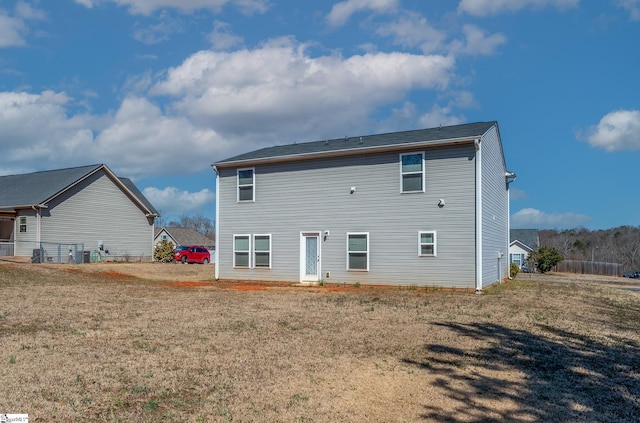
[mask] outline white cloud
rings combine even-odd
[[[228,4],[235,6],[243,13],[248,15],[260,13],[265,13],[268,8],[269,0],[74,0],[78,3],[90,9],[100,3],[107,2],[115,3],[118,5],[128,7],[130,13],[135,14],[149,15],[154,12],[161,9],[168,8],[175,9],[183,13],[192,13],[198,10],[207,9],[217,13]]]
[[[15,11],[16,15],[23,19],[28,20],[45,20],[47,16],[43,10],[32,7],[31,5],[23,1],[18,1],[15,7]]]
[[[462,53],[474,56],[481,55],[489,55],[494,54],[497,48],[505,43],[506,43],[506,38],[503,34],[499,33],[487,35],[486,32],[474,25],[466,24],[468,25],[463,25],[463,32],[465,39],[464,43],[453,43],[451,47],[452,52],[457,53]]]
[[[454,33],[450,28],[448,32],[434,27],[420,14],[407,12],[402,14],[399,18],[392,22],[380,24],[375,32],[379,35],[391,37],[394,44],[407,48],[420,48],[424,54],[439,52],[451,55],[465,54],[473,56],[494,54],[498,47],[506,43],[506,38],[502,33],[490,34],[478,27],[470,24],[462,25],[462,39],[455,39],[449,42],[446,40]]]
[[[636,110],[619,110],[607,114],[602,118],[598,124],[590,128],[587,132],[586,140],[591,146],[605,149],[606,151],[633,150],[640,150],[640,111]]]
[[[168,39],[172,34],[184,32],[184,29],[182,21],[173,17],[169,14],[163,11],[158,18],[158,23],[156,24],[138,28],[133,32],[133,38],[145,44],[150,45],[159,43]]]
[[[219,137],[214,129],[196,127],[186,118],[163,114],[158,107],[143,97],[130,97],[125,99],[111,121],[96,137],[92,147],[91,156],[103,158],[108,163],[116,163],[111,166],[120,174],[134,177],[152,174],[180,174],[190,173],[207,168],[219,152],[229,151],[227,142]]]
[[[336,27],[344,25],[354,13],[365,10],[372,11],[378,13],[383,13],[393,11],[398,7],[398,0],[346,0],[333,5],[332,9],[326,18],[328,23],[332,26]]]
[[[270,134],[276,134],[279,142],[290,141],[313,132],[316,136],[337,135],[334,131],[353,128],[354,122],[363,125],[376,108],[402,99],[410,90],[429,89],[444,89],[452,78],[453,58],[436,55],[419,55],[404,53],[372,53],[345,58],[338,55],[312,57],[305,53],[305,46],[288,39],[276,39],[256,49],[231,52],[200,51],[187,58],[180,66],[169,69],[165,79],[152,88],[151,93],[176,97],[175,110],[199,123],[210,125],[222,134],[241,136],[253,134],[268,143]],[[282,139],[282,133],[292,138]]]
[[[0,9],[0,48],[5,47],[20,46],[27,45],[24,37],[28,29],[23,19],[10,16],[8,13]]]
[[[67,157],[74,154],[73,147],[79,143],[92,141],[90,118],[81,114],[71,118],[66,116],[66,106],[70,100],[66,94],[49,91],[45,91],[39,94],[31,94],[20,92],[0,92],[0,99],[0,148],[3,152],[3,159],[12,162],[16,166],[24,166],[28,163],[35,163],[43,161],[60,159],[62,163],[68,163]]]
[[[105,163],[120,175],[133,178],[155,174],[190,173],[207,168],[215,157],[231,153],[232,144],[218,136],[213,129],[195,127],[187,118],[166,115],[155,105],[146,99],[139,97],[129,97],[124,100],[114,115],[96,115],[80,114],[68,116],[68,108],[74,103],[66,94],[47,91],[37,94],[8,92],[0,93],[0,149],[3,153],[3,161],[12,163],[13,168],[54,168],[95,163]],[[51,163],[50,167],[43,163]]]
[[[510,199],[513,200],[518,200],[525,199],[528,197],[527,193],[523,190],[517,189],[519,188],[510,187],[509,189],[510,195]]]
[[[436,104],[432,106],[429,111],[421,116],[418,121],[420,127],[429,128],[444,126],[455,125],[463,123],[467,120],[464,115],[453,115],[453,108],[446,106],[440,106]]]
[[[618,0],[617,3],[618,7],[625,9],[629,14],[630,19],[633,21],[640,21],[640,0]]]
[[[187,215],[197,213],[202,210],[205,206],[209,205],[215,201],[215,194],[207,188],[197,192],[190,192],[181,190],[175,187],[166,187],[162,189],[154,187],[148,187],[143,189],[143,194],[163,216],[174,216]]]
[[[530,208],[526,208],[517,212],[511,216],[511,228],[526,228],[549,229],[560,229],[575,228],[583,225],[591,221],[591,218],[585,215],[570,212],[562,213],[546,213],[536,209]]]
[[[487,16],[494,15],[505,12],[509,12],[513,13],[525,8],[534,8],[538,9],[550,6],[554,6],[561,10],[576,7],[580,0],[461,0],[458,6],[458,11],[476,16]]]
[[[219,21],[215,21],[213,31],[209,34],[208,39],[211,43],[214,50],[226,50],[243,44],[243,38],[230,32],[230,25],[224,22]]]
[[[404,47],[420,47],[423,53],[427,54],[441,50],[447,37],[446,33],[433,27],[422,15],[415,13],[405,13],[396,20],[392,22],[380,24],[376,31],[378,35],[393,37],[393,42]]]

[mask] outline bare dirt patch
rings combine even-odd
[[[148,272],[137,264],[113,264],[73,266],[0,264],[0,290],[3,300],[0,317],[2,383],[0,387],[0,412],[28,413],[33,421],[223,422],[228,421],[328,422],[417,421],[438,422],[637,421],[640,410],[640,294],[609,286],[622,281],[557,275],[525,275],[481,294],[413,288],[393,289],[314,287],[212,281],[213,266],[145,264]],[[211,269],[211,278],[194,273]],[[243,290],[249,286],[273,289]]]
[[[58,264],[49,265],[47,264],[41,264],[45,266],[60,267],[70,272],[97,273],[107,276],[111,275],[115,277],[123,276],[134,277],[147,280],[163,281],[213,281],[215,266],[210,265],[172,263],[158,263],[154,262],[142,263],[131,263],[106,262],[102,263],[90,263],[78,265]]]

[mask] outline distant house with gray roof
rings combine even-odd
[[[160,228],[156,228],[154,242],[156,245],[163,241],[172,242],[174,246],[183,245],[191,245],[202,246],[210,250],[215,250],[215,240],[212,239],[190,228],[174,227],[164,227]]]
[[[516,176],[507,170],[497,122],[493,121],[418,130],[274,146],[246,153],[215,163],[217,204],[216,219],[216,279],[226,279],[364,284],[438,286],[479,290],[508,277],[509,219],[509,183]]]
[[[534,251],[538,249],[540,245],[539,236],[539,231],[536,229],[510,229],[510,235],[509,254],[510,262],[515,263],[521,269],[526,263],[527,257]]]
[[[100,258],[139,259],[151,259],[153,250],[154,220],[159,214],[130,179],[117,177],[104,163],[94,165],[6,176],[0,176],[0,254],[31,257],[39,250],[45,251],[48,260],[61,261],[61,256],[66,261],[68,252],[73,254],[73,260],[85,260],[85,251],[99,251]]]

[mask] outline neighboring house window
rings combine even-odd
[[[234,267],[250,267],[250,235],[234,235]]]
[[[20,217],[19,220],[19,232],[24,233],[28,232],[27,231],[27,218],[25,217]]]
[[[360,270],[369,271],[369,252],[368,233],[347,233],[347,270]]]
[[[436,241],[436,231],[422,231],[417,235],[419,235],[418,240],[419,238],[418,255],[421,256],[437,256]]]
[[[167,235],[163,234],[161,237],[161,239],[162,241],[166,241],[167,239]]]
[[[254,168],[248,169],[239,169],[237,172],[238,192],[237,196],[239,201],[254,201],[255,197],[254,188],[255,183],[254,178]]]
[[[271,235],[254,235],[253,242],[253,252],[254,250],[253,259],[254,267],[271,268]]]
[[[525,254],[521,254],[517,253],[515,254],[510,254],[510,262],[515,263],[520,268],[522,267],[525,262]]]
[[[401,170],[401,192],[405,193],[414,192],[424,192],[424,153],[415,153],[411,154],[400,154]]]

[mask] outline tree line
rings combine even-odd
[[[162,227],[176,227],[193,229],[201,234],[213,239],[215,238],[215,223],[210,219],[200,214],[192,216],[188,216],[184,215],[180,216],[178,220],[172,220],[167,222],[164,218],[159,218],[155,220],[155,227],[161,228]]]
[[[563,230],[539,230],[540,246],[553,248],[559,252],[565,260],[576,260],[615,263],[621,263],[626,271],[640,269],[640,226],[622,226],[604,230],[590,230],[583,228]]]

